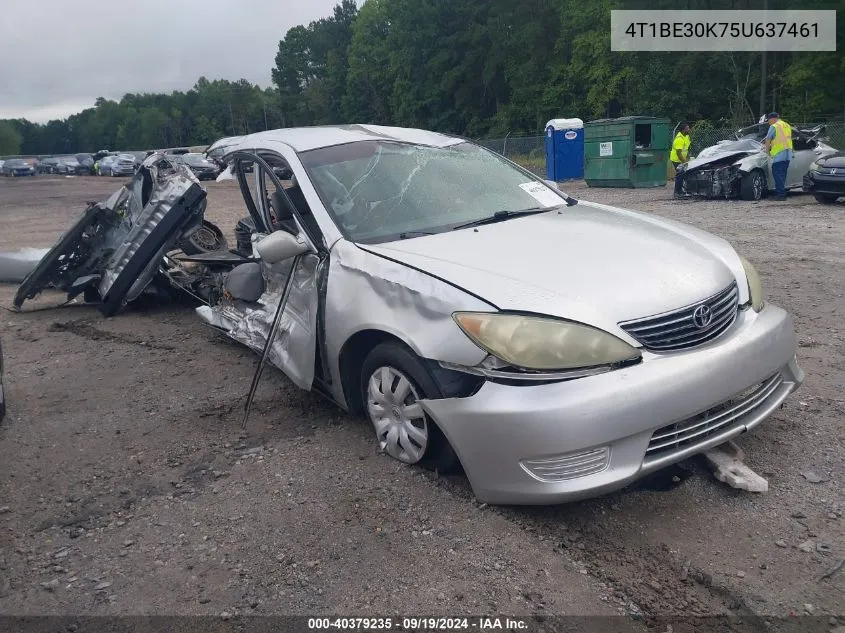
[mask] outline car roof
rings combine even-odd
[[[321,126],[277,129],[254,133],[246,136],[222,139],[213,144],[207,151],[224,145],[229,151],[263,148],[269,143],[285,143],[297,151],[304,151],[354,142],[379,140],[442,147],[464,142],[465,139],[420,129],[374,125],[350,124],[351,125]]]

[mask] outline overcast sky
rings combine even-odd
[[[65,117],[92,105],[97,97],[118,99],[128,92],[166,92],[190,89],[199,77],[234,80],[245,78],[266,88],[271,82],[270,72],[280,40],[290,27],[330,15],[337,0],[144,0],[140,2],[113,0],[90,2],[71,0],[3,0],[0,17],[0,119],[24,117],[36,122]]]

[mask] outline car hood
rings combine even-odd
[[[745,279],[739,258],[726,241],[683,224],[653,218],[622,209],[582,201],[576,206],[483,226],[361,248],[427,272],[482,298],[500,309],[545,314],[591,324],[630,340],[616,323],[669,311],[697,302],[725,288],[733,279]],[[740,283],[740,301],[747,301],[747,284]]]
[[[758,155],[764,163],[767,157],[763,149],[763,144],[753,139],[743,139],[734,141],[725,141],[713,146],[706,148],[699,153],[697,157],[687,163],[686,171],[714,164],[731,164],[753,155]]]
[[[819,164],[827,168],[845,168],[845,152],[839,152],[819,159]]]

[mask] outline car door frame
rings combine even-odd
[[[256,191],[264,191],[268,179],[280,191],[289,208],[299,234],[303,236],[309,247],[309,252],[295,258],[287,283],[293,286],[282,296],[285,303],[281,308],[294,319],[290,305],[292,300],[316,306],[315,319],[307,333],[309,337],[307,347],[310,351],[307,357],[298,358],[288,357],[289,364],[278,368],[300,387],[309,390],[315,387],[324,392],[331,381],[330,374],[326,371],[327,363],[325,340],[325,291],[329,266],[329,252],[324,242],[323,225],[315,216],[320,235],[316,234],[304,219],[277,176],[262,155],[280,158],[296,173],[290,159],[279,152],[268,148],[247,149],[239,148],[224,155],[221,159],[231,165],[245,203],[258,232],[274,232],[263,195],[258,201],[259,209],[247,182],[249,174],[255,179]],[[313,280],[306,284],[296,284],[295,277],[303,271],[302,260],[309,255],[315,257]],[[246,173],[242,167],[247,161],[253,164],[253,174]],[[312,379],[303,383],[301,377],[311,375]],[[306,198],[312,213],[313,207]],[[320,371],[317,367],[318,354]],[[295,320],[302,325],[302,319]],[[301,178],[296,178],[301,185]]]

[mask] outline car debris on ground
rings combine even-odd
[[[714,476],[719,480],[737,489],[760,493],[769,491],[768,481],[756,473],[744,463],[745,455],[740,447],[732,441],[708,450],[703,454],[713,469]]]

